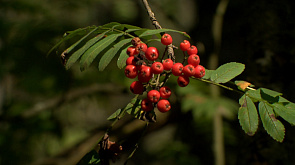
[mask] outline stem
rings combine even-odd
[[[146,9],[150,19],[151,20],[153,25],[154,25],[156,29],[162,29],[161,25],[160,25],[155,16],[155,15],[152,11],[147,1],[148,0],[142,0],[143,3]],[[169,46],[168,44],[168,57],[171,58],[175,59],[174,53],[173,46],[171,43]]]
[[[221,48],[222,35],[223,17],[225,13],[229,0],[220,0],[220,1],[217,7],[216,12],[213,19],[212,29],[212,33],[214,41],[214,48],[212,54],[210,55],[209,68],[212,69],[216,69],[218,66],[218,60]],[[224,139],[223,134],[223,126],[222,111],[221,107],[217,107],[215,112],[213,124],[214,136],[214,149],[215,165],[224,165],[225,163]],[[229,90],[232,90],[232,88],[227,87],[220,84],[214,83],[210,83],[215,85],[216,86],[211,85],[211,94],[214,100],[220,96],[220,89],[216,87],[219,86]]]

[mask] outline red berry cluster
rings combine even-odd
[[[205,68],[199,64],[201,60],[197,54],[198,50],[196,46],[191,46],[189,41],[185,40],[180,43],[180,49],[183,51],[185,60],[181,63],[179,62],[175,62],[174,58],[170,57],[165,59],[164,58],[166,51],[163,55],[159,61],[159,50],[155,47],[148,47],[145,43],[141,42],[140,38],[136,37],[131,40],[132,45],[127,49],[128,59],[126,60],[126,64],[125,73],[126,77],[133,79],[137,77],[139,79],[131,83],[130,88],[131,92],[135,94],[142,94],[147,90],[147,97],[141,101],[141,109],[146,112],[150,112],[156,107],[161,112],[168,112],[171,108],[170,103],[167,99],[171,96],[171,89],[165,85],[165,84],[171,73],[175,76],[178,76],[177,82],[180,87],[186,87],[189,83],[189,77],[193,77],[200,78],[205,75]],[[167,46],[172,44],[172,37],[167,33],[162,36],[161,41],[162,44]],[[162,76],[165,76],[164,80],[159,78]],[[185,61],[188,63],[184,66]]]

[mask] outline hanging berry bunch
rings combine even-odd
[[[144,43],[137,36],[131,40],[132,45],[127,50],[128,58],[126,61],[125,74],[127,78],[133,79],[137,78],[138,79],[131,83],[130,88],[132,93],[141,95],[145,92],[147,92],[147,97],[141,101],[141,108],[146,114],[151,112],[153,113],[155,106],[161,112],[165,113],[169,111],[171,107],[169,100],[168,100],[172,93],[170,88],[165,85],[171,74],[178,77],[177,83],[180,87],[184,87],[188,85],[190,80],[190,77],[201,78],[205,75],[205,69],[200,63],[200,59],[198,55],[197,56],[198,50],[196,46],[190,44],[190,42],[186,40],[180,43],[179,47],[183,52],[184,56],[184,60],[181,62],[176,62],[174,57],[169,56],[165,58],[166,49],[161,57],[159,54],[159,50],[155,47],[149,47]],[[166,33],[161,38],[161,43],[167,47],[168,45],[172,44],[172,36]]]

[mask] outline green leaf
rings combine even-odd
[[[100,52],[101,52],[107,47],[115,41],[118,37],[123,35],[125,33],[121,33],[117,34],[112,34],[101,40],[96,43],[91,47],[87,50],[81,58],[80,62],[80,66],[81,70],[84,70],[90,66],[90,65]]]
[[[238,113],[238,117],[240,124],[247,135],[253,136],[256,132],[258,128],[258,115],[256,107],[252,100],[245,94],[240,98],[239,103],[241,106],[239,109]]]
[[[103,71],[108,64],[110,63],[113,58],[122,47],[123,47],[128,43],[130,43],[130,38],[126,39],[125,39],[121,41],[116,44],[105,53],[100,60],[99,65],[99,71]]]
[[[276,118],[273,109],[274,108],[267,103],[265,102],[260,102],[259,105],[259,112],[260,116],[263,126],[269,135],[274,139],[279,142],[282,142],[284,138],[285,134],[285,129],[283,124],[277,119]]]
[[[174,32],[179,33],[189,38],[191,37],[185,32],[180,31],[171,29],[154,29],[152,30],[147,30],[143,32],[143,33],[139,35],[139,37],[143,37],[147,36],[154,35],[166,32]]]
[[[273,105],[275,113],[280,116],[285,120],[290,123],[290,124],[295,125],[295,109],[290,109],[283,105],[278,103],[274,103]]]
[[[110,31],[111,30],[109,30],[91,39],[84,45],[79,49],[72,54],[68,60],[65,67],[67,68],[65,69],[69,69],[83,54],[92,46],[97,42],[104,37],[104,35]]]
[[[205,71],[205,76],[201,77],[204,79],[210,79],[211,75],[215,72],[215,70],[211,70],[207,69]]]
[[[283,93],[280,93],[276,91],[271,90],[266,88],[259,88],[262,92],[272,97],[275,97],[283,95],[281,94]]]
[[[89,31],[94,29],[97,27],[95,26],[88,26],[88,27],[76,29],[76,30],[66,32],[61,40],[51,48],[47,54],[48,55],[54,50],[58,48],[62,43],[76,36],[80,35],[84,35],[88,33],[89,33]]]
[[[250,90],[245,93],[255,102],[261,101],[264,99],[262,99],[260,94],[260,90]]]
[[[74,44],[70,46],[70,47],[65,50],[67,54],[68,53],[69,53],[78,45],[85,39],[100,27],[97,27],[84,36]]]
[[[107,120],[114,120],[114,119],[118,118],[121,113],[121,111],[123,110],[119,109],[118,110],[108,117]]]
[[[245,65],[240,63],[232,62],[225,64],[216,69],[217,70],[213,73],[212,74],[210,78],[211,80],[217,83],[225,83],[229,81],[237,76],[242,73],[245,68]]]
[[[129,46],[130,46],[132,45],[128,45],[125,49],[122,50],[117,61],[117,65],[119,69],[121,69],[126,65],[126,61],[129,56],[128,56],[126,52]]]

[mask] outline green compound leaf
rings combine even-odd
[[[129,56],[128,56],[126,52],[129,46],[130,46],[132,45],[128,45],[125,49],[122,50],[117,61],[117,65],[119,69],[121,69],[126,65],[126,61]]]
[[[229,81],[237,76],[243,72],[245,68],[245,65],[240,63],[232,62],[222,65],[214,71],[211,75],[210,79],[215,82],[218,83],[225,83]]]
[[[256,107],[252,100],[245,94],[240,98],[239,103],[241,106],[239,109],[238,113],[238,117],[240,124],[247,135],[248,134],[249,136],[253,136],[256,132],[258,128],[258,115]]]
[[[65,69],[69,69],[83,54],[92,46],[97,42],[104,37],[104,35],[110,31],[111,30],[109,30],[91,39],[84,45],[79,49],[71,55],[67,62],[65,67],[67,68]]]
[[[152,30],[147,30],[143,32],[143,33],[139,35],[140,39],[142,37],[153,35],[154,35],[166,32],[174,32],[179,33],[189,38],[191,37],[185,32],[180,31],[171,29],[154,29]]]
[[[71,31],[66,32],[61,40],[51,48],[47,54],[48,55],[54,50],[58,48],[62,43],[68,40],[73,38],[74,37],[78,36],[85,35],[97,27],[95,26],[88,26],[90,27],[81,28]]]
[[[130,39],[131,38],[122,40],[116,44],[105,53],[100,60],[99,65],[99,71],[103,71],[108,64],[110,63],[113,58],[121,48],[127,45],[127,43],[130,43]],[[126,54],[126,51],[125,52]]]
[[[87,50],[81,58],[80,62],[80,66],[81,70],[84,70],[90,66],[90,65],[97,56],[100,53],[107,47],[111,44],[120,36],[124,35],[124,33],[121,33],[117,34],[112,34],[101,40],[96,43],[91,47]]]
[[[284,138],[285,134],[285,129],[283,124],[277,119],[276,118],[272,106],[265,102],[260,102],[259,105],[259,113],[263,126],[269,135],[274,139],[279,142],[282,142]]]
[[[295,125],[295,110],[294,108],[290,108],[290,104],[294,104],[295,103],[290,103],[286,104],[286,106],[283,105],[278,103],[274,103],[273,105],[275,113],[280,116],[285,120],[290,123],[290,124]]]

